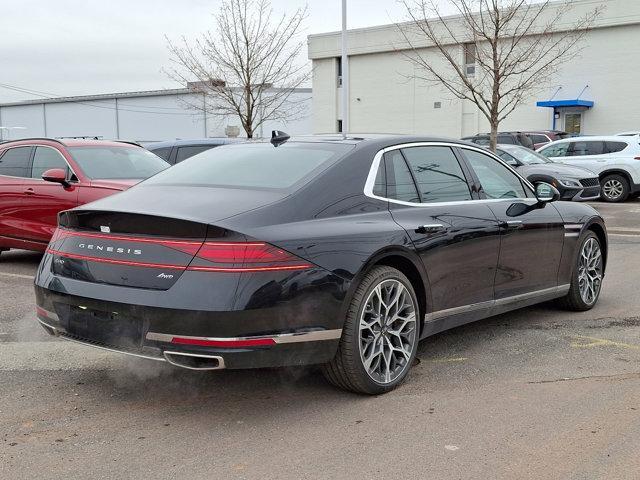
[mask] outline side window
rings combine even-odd
[[[504,161],[508,164],[515,167],[520,165],[520,164],[517,159],[508,153],[503,150],[497,149],[496,154]]]
[[[498,135],[497,138],[497,143],[502,144],[516,144],[516,141],[514,140],[512,136],[506,135]]]
[[[68,173],[68,166],[65,160],[57,150],[47,147],[36,147],[32,168],[31,177],[40,179],[43,173],[47,170],[54,168],[59,168],[64,170]]]
[[[619,152],[623,150],[628,146],[625,142],[620,142],[608,141],[606,142],[605,143],[605,148],[604,153],[614,153]]]
[[[373,189],[373,194],[380,197],[387,198],[387,187],[386,182],[385,163],[384,158],[380,163],[376,177]]]
[[[536,144],[541,143],[545,143],[550,141],[549,138],[544,135],[538,134],[532,134],[534,135],[530,135],[531,140]]]
[[[29,166],[29,161],[32,148],[33,147],[28,146],[24,147],[18,147],[7,149],[0,158],[0,175],[4,175],[18,177],[30,177]]]
[[[387,183],[387,198],[416,203],[420,202],[420,198],[413,179],[404,158],[399,150],[394,150],[385,154],[386,173]]]
[[[197,154],[201,153],[210,149],[217,145],[202,145],[200,146],[195,146],[179,147],[177,151],[176,158],[176,163],[178,163]]]
[[[480,181],[483,190],[488,199],[526,198],[527,194],[519,178],[511,171],[503,165],[487,155],[475,151],[464,149],[464,153]]]
[[[567,156],[576,156],[597,155],[602,155],[604,148],[603,142],[599,141],[576,141],[574,142],[570,142],[571,144],[570,148],[568,149]]]
[[[563,157],[567,156],[567,152],[570,142],[564,142],[558,144],[552,145],[544,148],[539,151],[539,153],[548,158],[557,157]]]
[[[471,195],[469,187],[460,165],[451,148],[438,146],[429,146],[425,147],[414,147],[403,149],[402,151],[413,173],[423,203],[471,200]]]
[[[150,151],[161,158],[166,161],[169,161],[169,157],[171,152],[171,147],[163,147]]]

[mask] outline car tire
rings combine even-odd
[[[630,196],[630,186],[628,181],[624,176],[617,174],[611,174],[604,177],[600,180],[601,190],[601,199],[606,202],[610,202],[612,203],[625,201]]]
[[[598,238],[592,231],[588,231],[582,238],[575,258],[570,287],[569,291],[565,297],[559,299],[560,306],[568,310],[577,311],[583,311],[590,310],[597,302],[600,293],[604,271],[602,251],[602,247]],[[590,290],[584,286],[588,287],[591,285]]]
[[[349,305],[337,353],[332,361],[322,366],[323,375],[332,384],[340,388],[358,393],[374,395],[387,392],[395,388],[403,382],[415,359],[419,337],[419,305],[412,285],[405,275],[397,269],[386,266],[377,266],[367,273],[358,286]]]

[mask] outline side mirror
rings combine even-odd
[[[67,174],[65,170],[57,168],[53,168],[45,171],[42,175],[42,179],[49,182],[58,183],[66,187],[70,185],[67,181]]]
[[[552,185],[548,183],[544,182],[535,182],[535,191],[536,197],[539,203],[547,203],[556,201],[560,199],[560,194],[558,190]]]

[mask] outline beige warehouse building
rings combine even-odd
[[[640,0],[580,0],[566,17],[567,23],[556,27],[562,29],[579,17],[599,6],[604,6],[604,10],[584,39],[582,51],[562,66],[553,80],[514,111],[500,126],[500,130],[519,130],[556,128],[582,134],[608,134],[626,130],[640,129]],[[429,134],[458,137],[489,131],[488,122],[472,103],[457,99],[443,89],[411,78],[414,66],[404,55],[410,48],[395,25],[384,25],[348,31],[349,79],[349,131],[419,134]],[[342,126],[340,74],[341,37],[339,31],[308,36],[308,49],[313,65],[313,129],[315,133],[337,132]],[[421,48],[421,54],[435,62],[440,61],[434,48],[423,39],[417,39],[411,43]],[[460,60],[464,64],[464,45],[453,45],[459,50]]]

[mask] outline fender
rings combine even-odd
[[[429,309],[432,304],[430,284],[427,273],[422,261],[416,252],[410,247],[403,245],[393,245],[382,248],[375,252],[356,274],[352,280],[344,300],[341,312],[343,319],[346,315],[356,289],[360,284],[363,278],[374,266],[383,262],[385,258],[400,257],[409,260],[418,272],[425,292],[424,307],[420,321],[421,329],[424,322],[425,313],[429,313]]]

